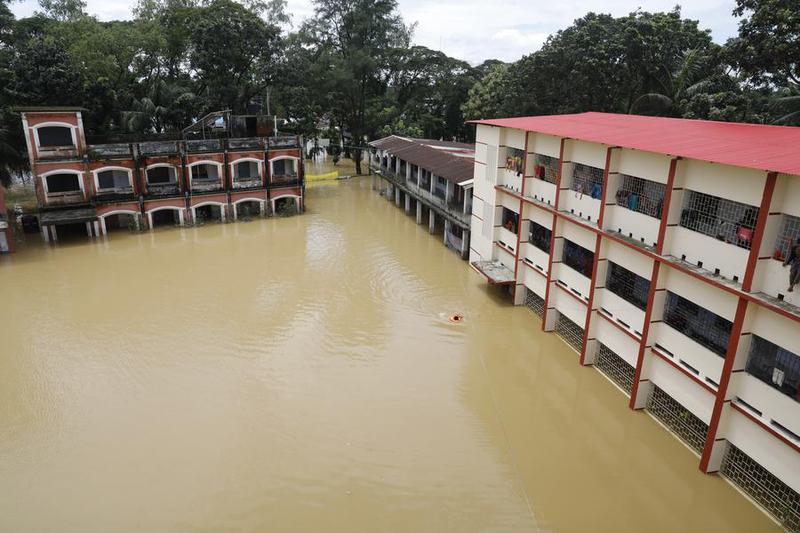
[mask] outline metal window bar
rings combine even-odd
[[[603,344],[599,342],[599,352],[595,360],[594,366],[630,395],[633,383],[635,376],[635,369],[623,359],[609,348]]]
[[[800,532],[800,494],[787,485],[735,446],[729,442],[727,451],[723,459],[720,473],[750,496],[773,516],[789,531]]]
[[[800,237],[800,217],[793,216],[784,214],[780,231],[777,238],[773,257],[778,260],[783,261],[787,258],[790,248]]]
[[[656,385],[647,401],[646,409],[698,453],[702,452],[709,426],[701,420]]]
[[[584,331],[582,327],[575,323],[563,314],[559,314],[555,327],[555,332],[566,342],[577,351],[580,352],[582,348]]]
[[[687,190],[680,220],[681,226],[746,249],[750,249],[760,208],[695,191]]]
[[[800,356],[758,336],[753,335],[745,370],[751,375],[796,401],[800,401]]]
[[[529,233],[529,243],[549,254],[552,230],[530,220]]]
[[[508,147],[506,151],[506,164],[505,166],[506,170],[514,171],[520,178],[524,173],[524,168],[525,154],[523,150]]]
[[[725,357],[732,327],[732,323],[726,319],[674,293],[667,291],[666,300],[663,317],[665,323],[707,348],[721,357]]]
[[[586,277],[591,279],[594,253],[567,239],[564,239],[563,255],[562,258],[563,262]]]
[[[650,285],[650,281],[619,265],[613,262],[609,261],[609,265],[606,283],[606,289],[632,304],[642,310],[646,309]]]
[[[531,290],[526,288],[526,296],[525,305],[530,309],[538,316],[542,318],[544,314],[544,299],[542,298]]]
[[[616,203],[624,208],[656,218],[661,218],[664,197],[666,188],[664,184],[628,175],[622,174],[622,183],[616,194]]]
[[[571,189],[577,192],[585,195],[589,195],[593,198],[598,199],[602,196],[602,190],[604,170],[603,169],[582,164],[576,163],[573,169],[573,176]]]
[[[558,158],[548,156],[539,154],[536,154],[534,160],[534,175],[538,178],[550,183],[555,184],[557,180],[559,162]]]

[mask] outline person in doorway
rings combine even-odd
[[[798,238],[795,243],[791,246],[786,260],[784,261],[783,266],[790,266],[789,283],[788,292],[793,292],[794,286],[800,283],[800,238]]]

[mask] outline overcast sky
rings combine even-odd
[[[572,21],[590,11],[610,13],[616,16],[624,15],[640,7],[647,11],[669,11],[678,0],[399,0],[399,8],[406,22],[416,22],[415,43],[441,50],[451,56],[469,61],[473,65],[490,58],[512,61],[539,48],[548,35],[570,25]],[[714,40],[721,43],[737,33],[737,22],[731,14],[736,0],[691,0],[683,6],[682,14],[686,17],[699,20],[701,27],[711,29]],[[131,18],[131,7],[136,0],[87,0],[89,13],[97,16],[101,20]],[[312,0],[288,0],[288,9],[295,25],[312,14]],[[31,15],[38,5],[36,0],[24,0],[10,5],[17,17]]]

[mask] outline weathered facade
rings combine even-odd
[[[223,221],[245,215],[265,215],[281,210],[281,204],[289,203],[299,212],[304,211],[304,187],[301,139],[296,136],[192,139],[87,145],[81,108],[26,108],[21,111],[39,208],[42,235],[46,241],[57,240],[60,229],[85,232],[90,237],[104,235],[113,227],[151,228],[160,224],[188,224],[211,218]]]
[[[516,305],[528,305],[540,318],[543,330],[556,332],[577,351],[580,365],[593,365],[627,394],[630,409],[645,409],[696,452],[702,472],[721,472],[790,530],[800,530],[800,297],[788,288],[789,269],[783,267],[800,232],[800,128],[710,122],[596,113],[477,121],[470,265],[494,283],[508,286]]]
[[[463,259],[467,259],[469,252],[470,228],[470,215],[472,208],[472,174],[474,153],[472,145],[460,143],[390,136],[370,143],[373,148],[370,159],[370,168],[374,175],[373,185],[390,200],[394,201],[398,207],[403,206],[407,214],[415,213],[417,223],[421,225],[426,218],[430,233],[435,233],[437,222],[443,225],[443,244],[460,254]]]

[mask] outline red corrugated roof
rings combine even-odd
[[[592,112],[578,114],[556,115],[479,120],[469,122],[512,128],[628,148],[741,167],[800,175],[800,128],[796,127],[694,120]]]

